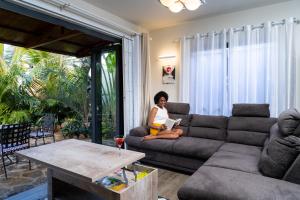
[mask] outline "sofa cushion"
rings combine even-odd
[[[129,135],[133,136],[142,137],[143,137],[149,134],[149,128],[145,126],[139,126],[141,127],[137,127],[130,130]]]
[[[259,157],[262,151],[262,148],[260,147],[248,145],[239,144],[235,143],[226,143],[222,145],[218,151],[224,151],[238,153],[246,155],[250,155],[257,156]]]
[[[270,117],[269,104],[233,104],[232,112],[232,116],[249,117],[266,117],[266,118]]]
[[[270,134],[266,141],[264,146],[267,146],[269,142],[273,140],[274,139],[279,138],[283,138],[285,137],[279,129],[278,124],[279,123],[275,123],[271,128],[270,130]]]
[[[126,144],[137,148],[147,149],[160,152],[172,153],[173,151],[173,146],[176,140],[172,139],[159,139],[143,141],[141,137],[131,136],[127,136],[125,139]]]
[[[215,167],[202,166],[190,177],[185,182],[178,192],[178,198],[181,200],[252,200],[273,200],[277,199],[284,200],[300,200],[300,185],[295,184],[284,181],[245,172]]]
[[[136,136],[127,135],[125,138],[125,142],[126,144],[134,147],[138,147],[138,149],[141,145],[142,139],[142,137]]]
[[[218,149],[224,142],[222,141],[208,139],[200,138],[186,137],[182,137],[174,141],[173,152],[176,154],[180,155],[185,156],[202,159],[206,160],[207,159],[215,153]]]
[[[297,127],[299,126],[300,122],[300,113],[296,110],[298,109],[292,108],[294,109],[289,109],[281,113],[278,118],[278,123],[280,131],[285,135],[289,135],[293,134]]]
[[[169,113],[178,114],[188,115],[190,110],[190,107],[188,103],[182,103],[168,102],[166,105],[166,109],[167,109]]]
[[[189,131],[188,136],[193,137],[197,137],[210,139],[221,140],[225,140],[226,136],[226,130],[227,126],[228,118],[223,116],[215,116],[199,115],[193,114],[192,117]]]
[[[219,167],[236,170],[247,172],[249,173],[260,174],[258,167],[259,157],[260,159],[260,154],[256,155],[257,156],[251,155],[250,155],[226,151],[219,151],[215,153],[214,152],[213,156],[208,159],[204,164],[206,166]]]
[[[296,137],[300,137],[300,123],[297,128],[296,127],[295,131],[293,135],[298,136]]]
[[[141,147],[145,149],[156,151],[168,153],[173,153],[173,146],[176,140],[174,139],[155,139],[153,140],[142,141],[141,143]]]
[[[270,142],[264,149],[259,162],[259,168],[262,173],[267,176],[275,178],[282,178],[288,169],[292,164],[298,155],[299,154],[300,146],[300,138],[293,136],[289,136],[289,137],[281,139],[282,138],[277,138],[270,141]]]
[[[257,146],[263,146],[266,139],[269,135],[270,129],[272,125],[276,123],[276,119],[274,118],[249,117],[230,117],[229,120],[227,134],[228,134],[227,139],[228,142],[238,143]]]
[[[285,180],[293,183],[300,184],[300,155],[297,156],[297,157],[289,169],[288,169],[283,178],[283,180]]]
[[[144,163],[148,163],[156,165],[170,168],[182,171],[185,173],[189,173],[190,174],[195,172],[199,167],[203,165],[204,161],[204,160],[186,157],[187,156],[182,156],[175,154],[166,153],[155,151],[144,149],[136,148],[129,146],[128,145],[128,149],[131,150],[145,153],[146,157],[141,160]]]

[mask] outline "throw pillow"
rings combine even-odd
[[[284,139],[278,138],[274,139],[269,143],[267,147],[265,147],[261,155],[261,157],[259,163],[259,168],[261,172],[263,175],[275,178],[282,178],[291,165],[299,154],[300,146],[300,138],[293,136],[288,136],[290,137],[282,138]]]
[[[278,123],[280,131],[285,135],[292,135],[300,123],[300,113],[296,110],[298,109],[293,108],[291,109],[289,109],[281,113],[278,118]]]
[[[293,136],[294,135],[298,137],[300,137],[300,123],[294,132]]]

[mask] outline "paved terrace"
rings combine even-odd
[[[29,170],[28,160],[20,160],[19,164],[14,164],[7,167],[8,179],[5,179],[4,173],[3,169],[0,169],[0,200],[30,189],[42,184],[46,182],[46,169],[43,165],[32,162],[32,170]],[[56,141],[60,141],[64,139],[60,133],[55,133]],[[46,143],[50,143],[53,142],[51,138],[46,138]],[[38,145],[43,145],[42,139],[38,140]],[[31,139],[31,145],[34,146],[34,140]],[[79,139],[84,139],[83,137]],[[0,165],[2,166],[2,162]]]

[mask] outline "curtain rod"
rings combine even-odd
[[[283,25],[287,22],[286,21],[285,19],[280,22],[271,22],[271,24],[272,26]],[[251,25],[252,30],[257,29],[263,28],[264,27],[264,23],[261,23],[263,24],[257,26]],[[233,28],[234,32],[237,32],[244,31],[245,27],[244,25],[243,27],[239,28]],[[211,33],[208,33],[204,34],[200,34],[200,38],[208,37],[210,34]],[[300,20],[299,20],[295,18],[294,17],[294,21],[292,21],[296,24],[300,24]],[[190,36],[185,37],[185,39],[193,39],[196,37],[192,35]],[[215,36],[221,34],[221,32],[213,32],[213,33]],[[227,33],[229,32],[228,30]]]

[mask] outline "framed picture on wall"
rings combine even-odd
[[[163,84],[174,84],[176,83],[175,76],[175,65],[166,65],[162,66],[162,80]]]

